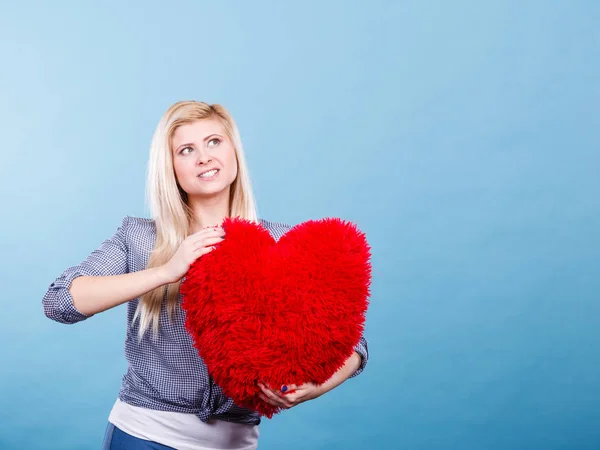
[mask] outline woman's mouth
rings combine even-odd
[[[217,174],[219,173],[219,169],[213,169],[208,171],[207,171],[200,174],[198,177],[203,180],[208,181],[213,179],[216,178]]]

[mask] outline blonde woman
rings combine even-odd
[[[214,249],[215,244],[227,238],[220,225],[225,217],[240,217],[260,223],[267,228],[275,239],[279,239],[291,226],[258,218],[242,145],[236,124],[224,107],[193,101],[183,101],[172,105],[162,117],[153,136],[148,167],[147,193],[153,219],[125,217],[113,236],[105,241],[79,265],[69,268],[51,284],[43,299],[44,312],[51,319],[64,323],[74,323],[127,302],[127,327],[125,350],[128,365],[118,397],[110,413],[103,445],[103,449],[256,449],[258,444],[260,415],[238,406],[213,382],[184,327],[184,317],[180,306],[179,285],[192,263]],[[263,401],[286,408],[318,397],[364,370],[368,357],[367,342],[362,337],[353,354],[333,377],[322,385],[283,386],[279,389],[261,385]],[[289,388],[297,392],[284,395]]]

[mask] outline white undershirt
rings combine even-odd
[[[155,442],[182,450],[254,450],[258,447],[259,425],[242,424],[213,419],[206,423],[200,420],[196,415],[183,413],[154,410],[130,405],[118,399],[109,414],[109,422],[126,433],[139,438]]]

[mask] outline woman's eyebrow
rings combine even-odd
[[[187,146],[193,146],[193,143],[186,143],[182,144],[177,147],[176,146],[176,150],[178,150],[182,147]]]
[[[203,142],[205,142],[214,137],[220,137],[220,138],[224,137],[217,133],[214,133],[207,136],[203,139]],[[190,142],[191,143],[185,143],[180,145],[176,147],[176,151],[185,146],[194,146],[194,144]]]
[[[203,141],[205,142],[211,138],[214,137],[218,137],[222,138],[222,136],[216,133],[214,133],[204,138]]]

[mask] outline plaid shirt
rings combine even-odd
[[[158,339],[152,338],[152,333],[146,333],[140,342],[137,337],[139,321],[133,322],[133,317],[139,301],[138,297],[127,303],[127,330],[125,344],[125,355],[129,366],[123,377],[119,397],[123,401],[132,405],[160,410],[196,414],[204,423],[211,418],[246,424],[260,424],[260,416],[255,412],[238,406],[214,383],[202,359],[198,354],[184,326],[184,311],[175,315],[172,323],[168,318],[164,304],[161,313]],[[109,276],[145,270],[156,236],[154,220],[127,216],[112,237],[106,240],[81,263],[64,271],[49,287],[42,301],[45,315],[51,319],[62,323],[71,324],[82,321],[90,317],[79,312],[74,306],[69,290],[72,280],[79,276]],[[277,240],[290,229],[289,225],[261,220],[262,224]],[[355,349],[362,357],[362,364],[351,377],[358,375],[364,368],[368,359],[367,341],[362,337]]]

